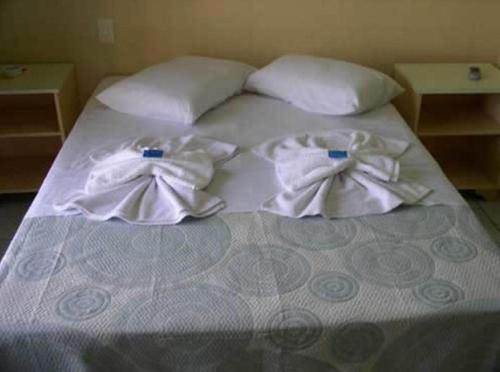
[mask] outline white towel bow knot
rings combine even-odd
[[[104,149],[93,153],[90,157],[93,165],[83,190],[72,195],[62,203],[54,205],[56,210],[75,213],[81,213],[93,219],[104,220],[119,218],[130,223],[139,224],[176,224],[187,216],[206,217],[224,208],[225,204],[223,200],[202,190],[210,183],[214,175],[215,163],[229,159],[235,154],[237,147],[234,145],[192,135],[162,140],[139,139],[129,143],[121,144],[116,150]],[[142,156],[145,145],[161,149],[164,155],[160,158],[150,158]]]
[[[429,193],[430,189],[420,185],[401,181],[399,177],[400,169],[399,157],[410,147],[408,142],[379,137],[363,131],[347,132],[340,131],[319,136],[305,135],[268,142],[254,149],[255,153],[274,163],[276,175],[284,190],[264,203],[262,209],[271,212],[292,217],[301,217],[311,215],[321,215],[328,218],[335,217],[350,217],[378,213],[384,213],[403,203],[410,204],[416,203]],[[329,157],[328,150],[345,150],[349,157],[342,159],[333,159]]]

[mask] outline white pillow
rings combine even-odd
[[[175,59],[169,62],[150,67],[115,84],[98,94],[96,98],[104,104],[117,111],[129,114],[148,117],[182,123],[191,124],[195,122],[197,118],[210,109],[236,94],[240,93],[247,78],[256,68],[239,62],[201,57],[188,56]]]
[[[254,73],[248,78],[245,89],[284,100],[306,111],[323,114],[334,115],[344,115],[360,113],[370,110],[388,103],[395,97],[403,92],[403,88],[387,75],[372,69],[349,63],[332,59],[297,55],[289,55],[281,57],[262,69]]]

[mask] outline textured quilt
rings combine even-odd
[[[336,220],[313,218],[297,220],[265,213],[225,214],[202,220],[192,220],[176,226],[133,226],[120,222],[92,222],[80,217],[48,217],[25,219],[0,267],[0,371],[7,371],[346,371],[498,371],[500,359],[500,251],[488,237],[468,207],[435,206],[402,208],[388,215]]]

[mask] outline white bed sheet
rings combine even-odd
[[[116,146],[125,141],[141,137],[168,137],[194,133],[238,145],[240,154],[221,166],[207,191],[224,199],[227,206],[222,212],[250,212],[258,210],[262,203],[280,190],[280,186],[275,176],[272,164],[252,154],[249,149],[267,140],[305,132],[311,133],[340,129],[366,130],[379,135],[408,141],[412,143],[411,149],[401,158],[401,176],[410,181],[417,182],[433,189],[432,194],[422,203],[426,205],[438,204],[461,205],[465,203],[461,197],[446,178],[436,162],[415,136],[392,105],[387,105],[362,115],[347,117],[326,116],[308,113],[278,100],[246,93],[233,98],[202,116],[193,127],[118,113],[104,106],[92,97],[86,105],[74,128],[56,159],[26,217],[48,216],[62,214],[54,210],[53,205],[56,201],[64,200],[68,195],[78,189],[82,189],[91,166],[88,160],[89,154],[95,151]],[[94,95],[120,78],[113,77],[102,80]]]

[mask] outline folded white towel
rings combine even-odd
[[[321,215],[328,218],[337,217],[350,217],[387,212],[402,204],[413,204],[418,202],[430,193],[430,189],[418,184],[405,182],[399,179],[400,166],[398,158],[408,149],[410,143],[393,139],[382,138],[363,131],[347,132],[340,131],[316,136],[306,134],[266,143],[254,149],[254,153],[274,163],[277,177],[285,190],[264,203],[261,209],[278,214],[293,217],[300,217],[312,215]],[[348,157],[332,158],[328,155],[330,150],[345,151]]]
[[[69,213],[82,213],[92,219],[105,220],[116,217],[128,222],[138,224],[176,224],[187,216],[206,217],[225,207],[224,201],[201,190],[209,184],[214,174],[214,164],[232,157],[236,151],[236,146],[201,137],[191,136],[184,136],[166,140],[157,140],[143,139],[121,145],[116,149],[94,152],[90,157],[94,164],[88,176],[84,191],[79,191],[63,202],[55,205],[57,211]],[[156,158],[143,157],[144,148],[157,148],[163,150],[163,156]]]

